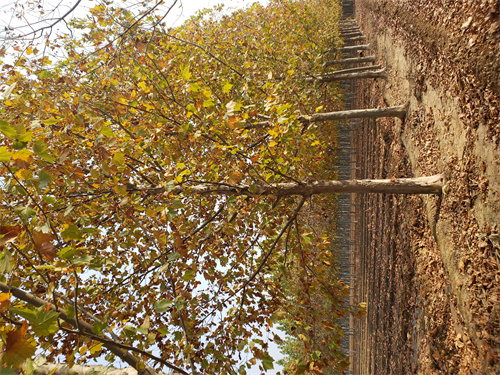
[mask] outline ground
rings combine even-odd
[[[367,80],[357,83],[359,109],[409,104],[405,120],[393,119],[367,121],[357,129],[361,177],[385,178],[423,176],[441,173],[447,178],[443,196],[356,196],[361,205],[360,230],[364,245],[357,262],[358,283],[355,296],[358,302],[368,301],[368,318],[357,322],[358,334],[354,341],[358,353],[351,369],[357,374],[500,374],[500,252],[493,235],[500,231],[500,4],[496,1],[356,0],[356,18],[379,63],[387,67],[388,80]]]

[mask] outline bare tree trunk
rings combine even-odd
[[[343,39],[350,38],[360,36],[362,36],[363,35],[361,31],[353,31],[355,32],[350,32],[342,33],[341,31],[340,36],[340,37],[345,38]]]
[[[405,106],[397,106],[395,107],[382,108],[374,109],[366,109],[343,111],[332,112],[326,113],[317,113],[310,116],[301,116],[298,120],[306,123],[337,120],[351,118],[369,118],[392,117],[397,117],[401,118],[406,115],[407,107]]]
[[[333,48],[324,52],[324,55],[331,53],[335,53],[339,51],[344,52],[342,53],[350,52],[354,52],[360,50],[368,50],[370,49],[370,45],[368,44],[366,45],[358,45],[350,46],[339,48]]]
[[[372,179],[358,180],[342,180],[316,181],[305,183],[280,183],[261,185],[235,185],[203,184],[191,186],[178,185],[169,190],[165,187],[136,186],[132,185],[127,186],[128,191],[145,191],[151,194],[163,194],[167,192],[174,194],[188,193],[186,194],[211,195],[213,194],[224,195],[257,196],[269,195],[276,196],[288,196],[295,195],[308,196],[320,194],[351,193],[379,193],[402,194],[440,194],[443,187],[443,178],[440,174],[428,177],[376,180]]]
[[[361,41],[365,41],[366,39],[366,37],[364,36],[358,36],[360,37],[356,37],[344,39],[344,43],[346,44],[347,43]]]
[[[380,65],[370,65],[368,66],[357,67],[355,68],[343,69],[341,70],[328,72],[325,76],[335,75],[340,74],[351,73],[363,71],[374,70],[380,69],[383,67]]]
[[[353,31],[360,31],[360,30],[359,26],[355,25],[351,26],[343,27],[340,28],[340,33],[348,32]]]
[[[325,63],[325,67],[336,65],[346,65],[362,63],[369,62],[375,62],[375,56],[367,56],[369,57],[350,58],[335,60],[328,61]]]
[[[341,48],[341,52],[348,52],[360,50],[369,50],[370,46],[369,44],[365,45],[362,45],[348,46]]]
[[[106,366],[96,365],[85,365],[87,366],[75,365],[70,368],[67,364],[61,364],[49,363],[41,366],[35,369],[35,374],[38,375],[92,375],[96,374],[107,375],[137,375],[138,371],[131,367],[120,369],[114,368],[110,368]],[[163,375],[163,373],[158,373],[158,375]]]
[[[339,74],[330,74],[323,76],[306,80],[306,81],[327,82],[331,82],[343,80],[363,79],[370,78],[387,78],[386,72],[384,68],[380,70],[365,72],[359,72]]]

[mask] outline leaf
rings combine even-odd
[[[264,368],[265,371],[269,370],[274,369],[274,359],[271,357],[266,352],[266,354],[262,360],[262,364]]]
[[[173,261],[177,259],[181,256],[179,253],[176,252],[174,253],[169,254],[167,258],[168,258],[169,261]]]
[[[15,138],[17,134],[17,132],[15,128],[9,125],[9,123],[3,120],[0,120],[0,131],[6,136],[10,138]]]
[[[116,166],[120,166],[124,164],[125,163],[124,154],[121,152],[116,152],[113,157],[112,159],[112,163],[116,165]]]
[[[190,281],[195,279],[194,272],[191,270],[187,270],[182,277],[185,282]]]
[[[57,322],[59,316],[58,312],[50,310],[46,312],[44,306],[37,308],[38,312],[33,321],[30,321],[33,330],[36,335],[44,336],[48,336],[57,332],[59,329]]]
[[[1,360],[2,364],[15,368],[19,368],[25,360],[33,356],[36,350],[36,347],[34,342],[25,337],[28,329],[28,324],[25,320],[21,327],[14,331],[7,332],[7,336]]]
[[[0,162],[6,162],[10,160],[13,155],[13,153],[9,151],[8,152],[6,147],[0,147]]]
[[[46,161],[50,163],[53,163],[55,159],[50,155],[48,151],[47,146],[44,140],[40,138],[37,138],[34,145],[33,150],[36,155],[40,157]]]
[[[29,308],[19,308],[13,307],[9,310],[27,320],[31,324],[32,328],[36,335],[44,336],[48,336],[58,331],[57,318],[59,317],[59,313],[55,311],[50,310],[46,310],[46,306],[41,306],[35,309]]]
[[[82,233],[77,226],[72,224],[67,228],[65,230],[61,232],[61,237],[62,235],[63,239],[67,241],[72,240],[79,240],[83,239],[83,235]]]
[[[233,86],[233,85],[227,82],[223,85],[222,90],[224,94],[225,94],[229,93],[231,89]]]
[[[40,75],[38,75],[41,80],[49,78],[51,78],[51,74],[50,72],[46,70],[42,70],[39,74]]]
[[[4,99],[9,99],[13,91],[17,84],[17,82],[15,82],[13,83],[7,87],[7,88],[3,93],[2,95]]]
[[[158,312],[161,313],[168,311],[170,307],[173,303],[173,301],[165,299],[163,299],[153,304],[154,309]]]
[[[39,186],[42,189],[49,185],[51,180],[51,176],[43,170],[41,170],[38,176],[40,181]]]
[[[36,211],[30,207],[18,206],[19,207],[15,207],[14,209],[17,213],[21,215],[25,218],[31,218],[31,217],[36,215]]]
[[[3,253],[0,253],[0,273],[3,274],[11,273],[12,269],[11,261],[12,257],[12,253],[8,251],[4,251]]]
[[[181,67],[181,77],[185,79],[186,80],[190,80],[190,79],[192,75],[190,71],[190,69],[189,65],[184,65],[186,66]]]
[[[7,311],[10,305],[10,297],[13,295],[10,293],[0,293],[0,312],[4,312]]]
[[[21,227],[17,225],[15,226],[8,226],[0,225],[0,248],[4,246],[7,243],[14,241],[21,232]]]
[[[37,249],[41,254],[47,258],[52,261],[57,257],[57,253],[54,251],[55,245],[51,242],[55,239],[52,233],[46,233],[35,231],[33,231],[33,240]]]

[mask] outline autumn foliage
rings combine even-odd
[[[2,337],[7,347],[2,360],[4,365],[19,366],[18,358],[8,359],[11,346],[23,346],[23,360],[32,356],[35,339],[51,360],[83,363],[101,354],[112,362],[116,357],[103,347],[102,334],[153,367],[216,374],[242,372],[258,361],[263,370],[274,367],[268,351],[266,329],[284,318],[307,326],[313,304],[302,304],[299,298],[304,289],[319,288],[332,302],[331,318],[321,317],[328,330],[336,330],[334,318],[347,312],[340,302],[346,288],[336,282],[328,267],[331,256],[324,233],[311,234],[301,222],[300,210],[312,203],[307,197],[191,195],[190,186],[208,184],[216,186],[260,185],[281,182],[301,182],[334,177],[326,168],[336,131],[297,121],[298,115],[339,109],[341,96],[337,85],[314,86],[302,79],[322,70],[324,51],[338,45],[339,5],[333,0],[298,1],[274,0],[266,8],[257,4],[229,15],[207,10],[174,30],[162,26],[161,15],[152,12],[140,20],[125,9],[110,5],[97,5],[88,17],[70,21],[75,37],[60,37],[52,47],[65,57],[51,60],[33,45],[16,48],[15,64],[3,64],[0,79],[6,90],[0,106],[1,250],[0,258],[1,282],[50,302],[77,322],[75,327],[58,318],[58,313],[3,294],[0,300]],[[334,341],[324,353],[309,344],[296,372],[315,371],[344,359]],[[290,280],[303,270],[309,279],[290,291]],[[93,332],[84,332],[77,321],[91,323]],[[171,193],[178,185],[185,187],[181,195]]]

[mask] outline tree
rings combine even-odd
[[[335,127],[315,123],[341,108],[338,87],[315,88],[295,81],[296,72],[307,74],[320,70],[323,63],[321,51],[341,43],[336,30],[340,18],[338,3],[322,0],[304,3],[283,0],[226,15],[206,11],[174,30],[162,26],[163,14],[154,13],[154,2],[142,18],[111,3],[96,5],[87,17],[68,21],[74,33],[58,39],[64,59],[52,62],[36,53],[36,45],[20,48],[15,66],[5,64],[1,83],[7,87],[0,108],[0,152],[2,191],[1,201],[0,316],[5,347],[1,366],[15,368],[33,355],[36,347],[48,350],[48,360],[62,358],[71,365],[103,354],[111,363],[117,357],[134,367],[153,374],[159,369],[172,369],[180,373],[242,373],[258,359],[263,370],[274,366],[261,331],[288,316],[300,322],[308,310],[287,296],[284,285],[294,263],[311,277],[296,288],[298,293],[316,288],[332,301],[331,317],[340,317],[353,310],[340,302],[346,286],[330,277],[327,238],[306,232],[299,215],[317,194],[359,189],[363,184],[404,189],[404,193],[439,193],[441,179],[337,182],[322,167],[335,136]],[[312,345],[309,364],[317,369],[345,358],[333,340],[330,352],[318,354]],[[340,328],[325,317],[323,321],[339,337]]]

